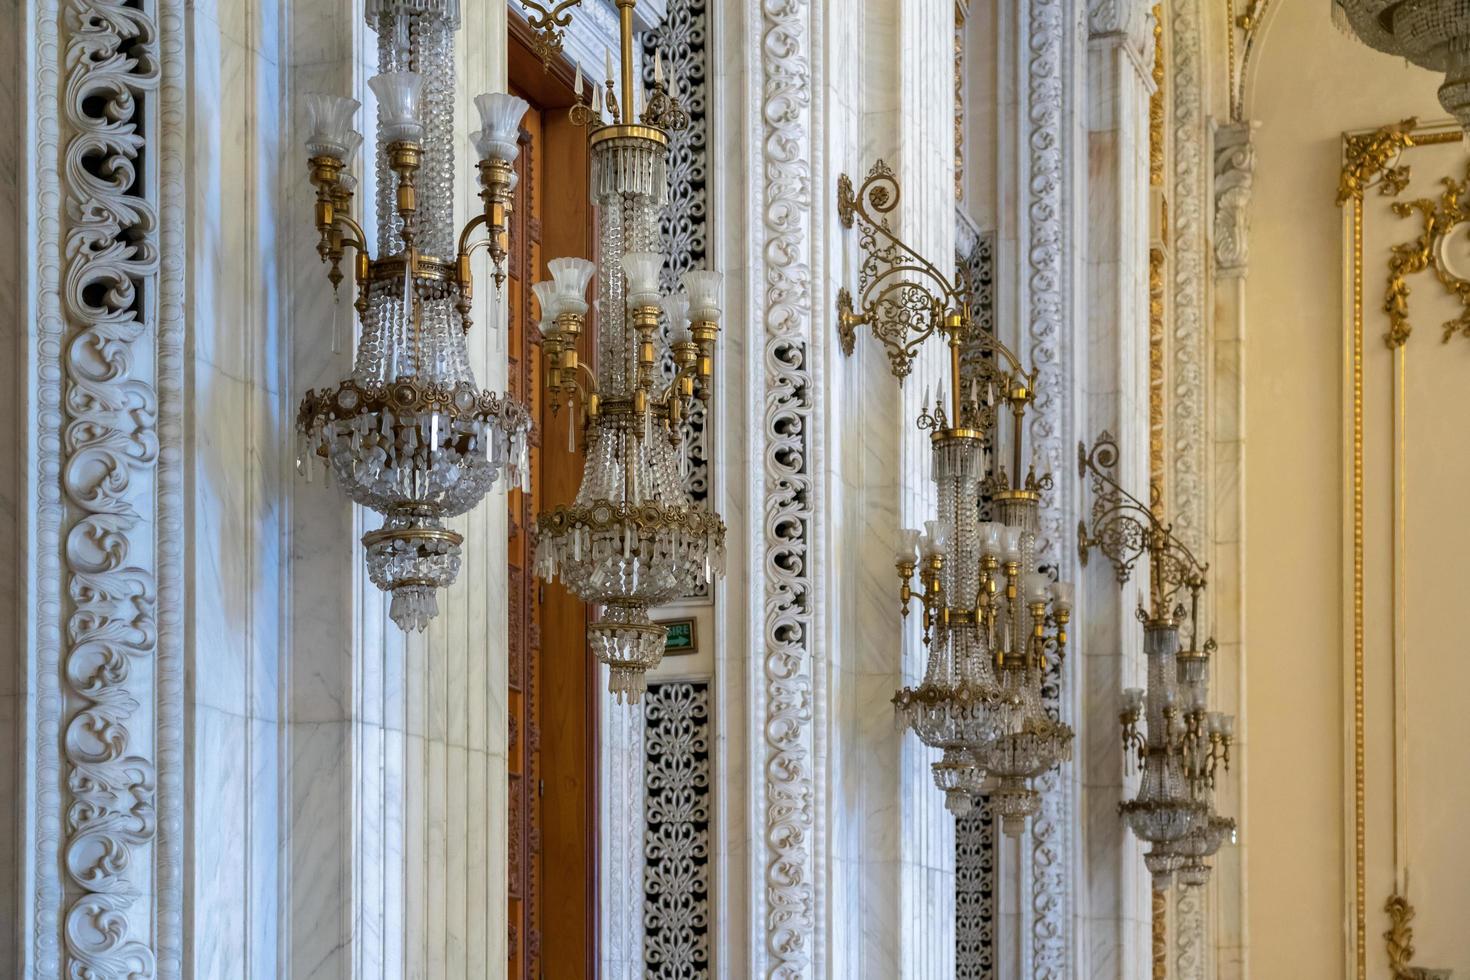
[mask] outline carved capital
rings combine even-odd
[[[1242,278],[1247,274],[1249,218],[1249,209],[1255,162],[1255,152],[1251,139],[1253,124],[1248,121],[1220,125],[1215,132],[1214,163],[1214,243],[1216,276],[1223,278]]]
[[[1109,38],[1119,38],[1139,57],[1141,64],[1151,64],[1153,43],[1152,18],[1149,4],[1143,0],[1089,0],[1088,11],[1088,29],[1090,39]]]

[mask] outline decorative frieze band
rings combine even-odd
[[[819,893],[813,833],[818,805],[814,709],[818,697],[811,663],[817,652],[816,593],[812,557],[817,548],[815,515],[821,505],[815,448],[823,436],[814,405],[821,381],[815,324],[829,319],[816,313],[812,266],[813,158],[822,141],[813,101],[814,16],[810,0],[759,0],[759,44],[751,44],[761,67],[748,92],[755,101],[749,115],[759,126],[749,173],[757,175],[758,245],[749,251],[759,323],[760,418],[750,420],[760,436],[761,480],[758,511],[765,545],[750,557],[762,615],[757,645],[763,672],[752,705],[763,737],[757,753],[764,776],[761,828],[764,876],[758,909],[763,918],[765,975],[780,980],[813,977]]]
[[[1073,286],[1070,273],[1075,242],[1065,190],[1071,185],[1068,173],[1077,150],[1063,96],[1073,78],[1069,62],[1071,43],[1084,30],[1061,0],[1028,0],[1027,87],[1025,131],[1027,158],[1026,283],[1029,353],[1038,376],[1029,433],[1038,469],[1051,472],[1056,486],[1041,508],[1038,557],[1068,578],[1071,560],[1065,537],[1072,481],[1067,452],[1072,384],[1071,345],[1066,335]],[[1035,781],[1042,796],[1041,810],[1031,822],[1029,863],[1031,976],[1048,980],[1070,975],[1072,922],[1069,878],[1072,799],[1069,780],[1061,770],[1052,770]],[[1045,687],[1049,708],[1071,722],[1058,696],[1056,676]]]
[[[1204,31],[1199,0],[1172,0],[1169,21],[1170,115],[1172,138],[1172,175],[1170,224],[1172,292],[1170,300],[1172,357],[1169,367],[1169,431],[1172,467],[1167,481],[1175,530],[1185,544],[1200,554],[1208,535],[1204,480],[1206,471],[1207,323],[1206,298],[1209,164],[1201,37]]]
[[[68,0],[36,4],[36,238],[39,311],[32,367],[36,381],[37,670],[34,941],[37,975],[99,978],[172,978],[180,975],[182,922],[181,806],[183,671],[181,640],[182,487],[180,470],[183,327],[183,0],[141,4],[118,0]]]
[[[649,980],[704,980],[710,976],[710,755],[709,684],[678,682],[650,685],[644,708],[646,724],[644,749],[645,813],[644,850],[647,860],[643,884],[645,938],[643,975]]]

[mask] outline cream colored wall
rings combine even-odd
[[[1344,433],[1343,216],[1334,203],[1343,131],[1372,128],[1410,114],[1437,120],[1436,77],[1368,49],[1331,27],[1327,2],[1282,0],[1271,13],[1251,76],[1246,115],[1260,123],[1246,299],[1244,374],[1246,425],[1244,472],[1246,519],[1245,603],[1248,725],[1243,733],[1248,773],[1244,817],[1249,918],[1249,975],[1258,978],[1339,978],[1351,975],[1344,938],[1351,870],[1345,808],[1351,801],[1351,758],[1344,759],[1345,734],[1353,719],[1343,703],[1347,644],[1342,568],[1352,557],[1344,548]],[[1382,961],[1382,888],[1367,893],[1369,962]],[[1369,276],[1367,344],[1382,348],[1376,310],[1383,276],[1377,270]],[[1382,801],[1370,799],[1371,814],[1382,815]],[[1376,749],[1369,766],[1382,762]]]

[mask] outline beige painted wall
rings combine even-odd
[[[1331,27],[1326,0],[1282,0],[1272,11],[1251,77],[1246,113],[1259,123],[1245,324],[1246,449],[1245,454],[1246,556],[1245,575],[1248,728],[1244,731],[1247,773],[1245,825],[1249,903],[1249,975],[1256,978],[1340,978],[1351,975],[1344,942],[1350,874],[1343,821],[1352,761],[1344,759],[1346,646],[1342,568],[1352,557],[1343,547],[1343,233],[1342,214],[1334,204],[1342,131],[1371,128],[1410,114],[1438,120],[1437,77],[1367,48]],[[1368,944],[1374,963],[1382,963],[1383,887],[1368,891]],[[1381,352],[1378,304],[1382,288],[1381,259],[1369,279],[1367,344]],[[1380,827],[1388,803],[1375,793],[1368,804]],[[1368,763],[1381,771],[1392,751],[1374,748]],[[1437,330],[1419,340],[1438,347]],[[1386,848],[1391,833],[1373,839]]]

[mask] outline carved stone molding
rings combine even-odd
[[[121,0],[68,0],[36,4],[38,278],[40,315],[32,357],[36,384],[37,670],[34,935],[36,975],[99,978],[172,978],[180,976],[182,919],[181,803],[183,674],[181,644],[182,485],[180,471],[183,326],[183,0],[141,5]]]
[[[1090,0],[1087,12],[1087,24],[1088,34],[1091,39],[1110,37],[1121,38],[1139,58],[1141,64],[1149,64],[1152,59],[1152,39],[1150,7],[1144,0]]]
[[[1214,219],[1215,275],[1222,278],[1243,278],[1247,275],[1248,253],[1249,211],[1255,163],[1255,152],[1251,139],[1252,123],[1238,122],[1219,126],[1215,131],[1214,162]]]
[[[816,586],[809,554],[815,546],[815,515],[821,504],[815,449],[822,437],[814,402],[821,387],[820,344],[814,325],[829,320],[815,311],[811,264],[814,233],[811,161],[821,143],[818,113],[814,111],[812,6],[808,0],[760,0],[759,74],[752,87],[751,119],[757,120],[751,174],[761,174],[754,196],[761,224],[753,230],[760,247],[751,249],[750,281],[760,285],[755,304],[760,316],[751,347],[759,351],[759,418],[750,420],[760,436],[761,486],[751,508],[764,528],[764,552],[752,555],[754,599],[763,611],[755,644],[763,663],[751,706],[763,740],[756,750],[764,776],[760,834],[764,851],[757,913],[765,930],[764,975],[781,980],[812,977],[820,896],[813,833],[818,802],[813,711],[817,693],[811,664],[816,652]]]
[[[1174,972],[1172,976],[1177,980],[1205,980],[1207,973],[1207,953],[1205,911],[1205,889],[1201,887],[1184,887],[1176,886],[1174,890]]]
[[[1188,547],[1200,553],[1206,539],[1208,506],[1205,497],[1207,384],[1205,369],[1208,362],[1207,289],[1208,180],[1212,171],[1208,159],[1203,56],[1201,38],[1204,28],[1199,0],[1172,0],[1169,22],[1170,119],[1173,139],[1170,237],[1172,265],[1172,317],[1168,431],[1172,445],[1172,464],[1167,483],[1176,533]]]
[[[1027,87],[1024,126],[1027,167],[1026,257],[1025,284],[1029,353],[1038,373],[1037,396],[1029,427],[1030,444],[1042,468],[1051,473],[1057,486],[1041,507],[1037,554],[1043,564],[1063,569],[1070,565],[1070,550],[1065,548],[1065,516],[1071,499],[1071,471],[1063,448],[1069,444],[1072,382],[1071,346],[1065,333],[1072,299],[1071,261],[1074,245],[1065,190],[1070,186],[1069,167],[1076,151],[1062,97],[1070,82],[1068,35],[1082,32],[1060,0],[1029,0],[1027,11]],[[1032,975],[1037,978],[1059,978],[1071,974],[1072,897],[1069,885],[1072,802],[1069,782],[1057,768],[1035,781],[1042,796],[1041,812],[1030,822],[1030,947]],[[1049,709],[1060,711],[1053,677]]]

